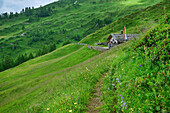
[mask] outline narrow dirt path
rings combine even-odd
[[[98,113],[101,108],[100,107],[104,104],[101,102],[102,94],[101,89],[101,85],[103,81],[103,79],[105,75],[103,75],[99,81],[99,83],[98,81],[94,89],[93,97],[90,102],[88,106],[88,111],[85,112],[87,113]]]

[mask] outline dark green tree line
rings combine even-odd
[[[56,45],[54,44],[52,44],[48,46],[43,46],[43,48],[37,51],[35,55],[33,55],[33,53],[26,54],[28,53],[18,55],[18,56],[15,60],[10,57],[11,56],[6,55],[0,62],[0,72],[10,68],[14,67],[23,63],[29,60],[42,55],[46,54],[55,50],[56,49]]]

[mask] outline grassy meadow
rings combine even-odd
[[[101,83],[102,99],[101,98],[103,105],[98,107],[101,113],[119,112],[122,113],[145,112],[149,113],[160,112],[166,113],[170,110],[169,105],[169,28],[169,0],[164,0],[158,4],[158,2],[162,0],[137,0],[134,2],[131,0],[122,1],[100,0],[92,1],[86,0],[80,2],[78,6],[71,5],[68,3],[64,6],[61,5],[67,3],[58,4],[54,3],[46,6],[57,6],[53,8],[54,13],[47,17],[44,17],[37,21],[25,24],[26,29],[34,31],[38,28],[40,30],[36,33],[48,38],[48,42],[52,36],[51,42],[57,41],[59,37],[65,40],[65,37],[69,34],[80,33],[79,35],[85,36],[83,33],[94,27],[93,24],[92,17],[102,19],[109,16],[114,22],[101,28],[97,27],[92,31],[88,32],[85,37],[79,43],[87,43],[92,45],[96,42],[105,40],[114,28],[117,33],[121,30],[126,23],[127,29],[127,33],[137,33],[141,34],[139,38],[123,43],[105,52],[101,52],[87,48],[87,46],[73,44],[69,44],[62,46],[62,41],[58,43],[61,47],[49,53],[30,60],[10,69],[0,72],[0,113],[21,113],[25,112],[32,113],[67,113],[71,112],[76,113],[83,113],[87,112],[90,101],[93,97],[94,89],[96,87],[96,83],[103,77],[103,82]],[[14,28],[11,26],[17,26],[13,33],[19,35],[22,30],[16,30],[19,25],[26,21],[26,16],[20,15],[14,24],[13,19],[12,19],[0,26],[1,32],[6,37],[0,42],[6,44],[15,40],[22,39],[19,43],[25,47],[29,46],[25,43],[32,37],[31,32],[27,35],[23,37],[13,38],[9,40],[5,29]],[[40,40],[30,46],[30,49],[25,50],[21,48],[20,52],[12,51],[16,54],[27,51],[31,52],[41,48],[43,43]],[[67,29],[65,34],[58,35],[57,32],[58,27],[52,25],[60,24],[61,29]],[[45,30],[51,30],[56,32],[52,35],[41,34],[43,26]],[[74,26],[82,26],[79,24],[85,24],[85,28],[79,30]],[[49,22],[52,24],[39,25],[43,22],[45,23]],[[119,7],[118,11],[112,7]],[[115,14],[111,15],[115,10]],[[35,34],[33,38],[37,38]],[[93,13],[93,16],[88,15]],[[84,22],[81,18],[86,20]],[[10,30],[9,35],[12,33]]]
[[[75,112],[82,112],[86,111],[86,107],[91,97],[91,93],[95,84],[99,79],[102,75],[102,74],[107,72],[113,59],[117,57],[117,54],[122,53],[121,48],[128,46],[130,44],[126,43],[114,48],[110,51],[105,52],[98,55],[76,65],[66,68],[62,70],[51,72],[52,68],[57,69],[55,64],[50,64],[50,63],[43,65],[43,62],[37,64],[36,69],[32,63],[32,60],[26,62],[29,66],[24,63],[16,68],[10,69],[0,73],[1,79],[1,102],[0,107],[1,105],[0,111],[3,112],[61,112],[67,112],[72,109]],[[84,57],[83,50],[86,50],[86,54],[90,52],[90,55],[94,54],[95,55],[97,51],[91,50],[87,51],[87,47],[83,47],[79,50],[82,54],[78,53],[82,57]],[[73,56],[69,56],[73,62],[77,58],[77,54]],[[43,69],[46,67],[49,73],[45,74],[47,70]],[[39,71],[38,67],[44,67]],[[66,60],[67,58],[62,59]],[[59,61],[62,62],[62,60]]]
[[[1,111],[4,112],[6,111],[11,112],[16,110],[12,108],[11,108],[15,104],[17,104],[21,105],[21,103],[26,103],[24,104],[29,105],[32,103],[26,102],[27,98],[25,97],[38,94],[37,89],[40,91],[40,90],[44,89],[44,85],[46,87],[49,82],[51,85],[51,81],[55,80],[60,81],[59,78],[65,78],[67,73],[73,71],[74,67],[78,67],[77,65],[81,66],[81,62],[85,61],[91,57],[96,55],[100,53],[99,52],[94,50],[90,50],[86,47],[83,47],[79,45],[66,45],[68,46],[59,49],[51,53],[41,57],[31,60],[16,67],[5,71],[0,73],[1,85],[1,94],[0,92],[1,98],[1,106],[6,106],[4,110]],[[65,50],[65,55],[63,52],[63,57],[60,53],[60,52]],[[11,111],[8,111],[8,110],[10,104],[10,109]],[[68,49],[68,47],[73,49],[72,50]],[[61,55],[58,57],[57,59],[57,55]],[[30,96],[29,100],[31,100]],[[49,86],[51,90],[51,88],[49,85],[48,88]],[[53,57],[56,56],[56,58]],[[75,51],[73,52],[70,51]],[[18,108],[17,109],[20,111]]]
[[[29,61],[15,68],[5,71],[1,73],[1,106],[0,111],[3,112],[59,112],[63,113],[68,112],[86,112],[89,101],[92,97],[91,93],[92,93],[96,83],[99,79],[105,75],[104,80],[102,83],[102,96],[103,94],[102,102],[105,104],[99,108],[102,112],[167,112],[169,108],[168,105],[168,97],[169,93],[168,80],[168,58],[166,51],[168,50],[169,44],[167,43],[169,34],[168,33],[169,29],[169,25],[165,23],[148,32],[143,38],[135,40],[130,41],[117,46],[108,51],[99,54],[86,60],[78,64],[62,70],[44,74],[43,74],[41,70],[41,76],[35,76],[34,69],[38,70],[36,68],[32,69],[28,69],[35,65],[31,63],[35,60],[34,59]],[[83,51],[87,51],[91,54],[97,54],[94,50],[90,50],[84,46],[72,53],[70,53],[75,56],[69,56],[74,62],[74,58],[77,59],[77,55],[74,55],[79,52],[80,56],[83,57]],[[53,66],[56,67],[56,64],[50,64],[50,59],[46,66],[51,70]],[[153,56],[149,56],[148,52],[151,48],[155,51],[151,51]],[[45,61],[37,63],[40,67]],[[162,52],[161,53],[155,48],[161,48]],[[24,64],[31,64],[28,66],[27,70],[24,65]],[[34,72],[34,75],[29,74],[29,71]],[[146,36],[149,41],[147,45]],[[10,77],[7,73],[11,71]],[[50,54],[43,56],[50,57]],[[159,32],[159,37],[157,37],[157,32]],[[145,41],[146,45],[141,45]],[[16,76],[15,73],[16,71],[19,71]],[[149,60],[149,58],[154,58],[153,60]],[[156,43],[152,43],[154,39]],[[162,63],[158,65],[154,63]],[[60,60],[67,60],[65,58]],[[7,75],[3,76],[5,72]],[[17,76],[21,73],[19,78]],[[135,45],[134,42],[138,42]],[[144,50],[146,52],[140,52]],[[55,53],[51,53],[52,56]],[[157,55],[155,58],[155,52]],[[163,41],[163,43],[158,43]],[[155,44],[158,46],[153,46]],[[25,74],[22,72],[27,72]]]

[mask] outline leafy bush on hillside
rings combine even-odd
[[[123,54],[117,58],[117,62],[113,62],[112,66],[104,81],[103,90],[103,100],[106,105],[104,105],[102,111],[105,112],[143,112],[169,112],[169,88],[170,82],[169,75],[169,49],[170,51],[169,44],[169,18],[167,18],[165,22],[162,23],[157,27],[151,30],[142,38],[133,45],[132,48],[125,49]]]

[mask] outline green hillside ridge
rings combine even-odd
[[[169,62],[169,7],[169,1],[165,0],[157,5],[162,8],[166,5],[166,10],[161,10],[156,13],[148,13],[152,15],[145,18],[150,19],[158,14],[162,15],[155,18],[153,20],[158,18],[158,22],[154,23],[153,29],[149,30],[150,27],[147,21],[142,21],[143,25],[147,26],[149,31],[145,34],[147,29],[140,31],[143,32],[143,36],[139,39],[132,40],[117,46],[106,52],[101,52],[93,50],[81,45],[69,44],[55,50],[55,51],[28,61],[16,67],[0,72],[0,112],[6,113],[11,112],[57,112],[61,113],[70,112],[86,112],[91,98],[93,98],[92,94],[97,83],[103,75],[106,75],[102,83],[102,99],[103,105],[97,108],[102,112],[169,112],[168,102],[169,103],[168,95],[169,97],[169,68],[168,70]],[[80,41],[80,42],[85,43],[94,44],[94,42],[105,41],[108,35],[112,32],[113,26],[120,26],[114,31],[118,32],[127,21],[128,23],[129,18],[125,21],[126,16],[109,25],[104,27]],[[140,33],[135,29],[136,25],[132,25],[127,31],[133,33]],[[155,6],[153,6],[144,11],[144,13],[154,10]],[[135,3],[127,1],[123,3]],[[139,16],[137,11],[135,18]],[[139,17],[139,21],[143,20]],[[137,18],[134,22],[138,22]],[[153,23],[152,19],[149,23]],[[126,17],[132,16],[130,15]]]
[[[54,22],[50,23],[48,18],[51,18],[50,20],[54,21],[54,16],[53,18],[50,17],[55,15],[51,14],[51,16],[42,18],[42,21],[39,21],[31,23],[25,22],[26,25],[31,27],[31,29],[36,28],[34,31],[30,30],[31,32],[36,31],[36,33],[35,32],[28,35],[28,31],[25,36],[23,36],[11,37],[5,41],[3,37],[0,41],[1,41],[0,46],[1,50],[0,51],[3,59],[0,62],[0,71],[2,71],[15,66],[35,57],[37,57],[47,53],[51,51],[46,49],[51,47],[51,45],[48,48],[49,43],[51,43],[52,43],[52,45],[57,44],[57,48],[61,46],[75,41],[73,41],[69,40],[71,39],[67,37],[67,38],[62,44],[62,41],[57,39],[56,41],[51,41],[54,39],[49,38],[51,34],[52,35],[58,36],[55,32],[55,30],[52,31],[48,29],[52,29],[56,27],[50,25],[56,23]],[[81,42],[90,44],[94,44],[95,42],[102,41],[106,41],[107,36],[108,37],[109,33],[111,33],[113,28],[114,28],[116,32],[122,29],[124,25],[127,25],[127,33],[139,33],[139,30],[137,30],[136,25],[138,25],[140,30],[142,31],[142,32],[147,30],[148,28],[153,27],[158,24],[160,19],[158,17],[163,14],[165,13],[169,13],[169,8],[168,1],[164,1],[154,6],[150,7],[144,10],[144,9],[130,15],[126,17],[126,19],[122,18],[117,21],[113,23],[109,26],[103,27],[103,29],[98,30],[97,33],[91,34],[84,38]],[[115,4],[117,3],[126,4],[127,7],[133,7],[129,4],[135,3],[142,5],[142,2],[138,1],[134,2],[123,1],[115,2]],[[13,18],[8,20],[10,21],[5,23],[6,24],[10,24],[14,25],[10,22],[14,23]],[[24,15],[27,11],[24,13],[20,13],[22,14],[16,18],[22,18],[23,21]],[[144,4],[149,4],[152,2],[150,1],[144,2],[143,0]],[[109,19],[113,20],[113,14],[111,14]],[[36,30],[37,28],[38,27],[43,28],[43,30]],[[16,20],[15,17],[16,23],[20,23],[20,19]],[[40,8],[35,10],[41,10],[45,8],[43,7]],[[31,45],[35,42],[35,46],[30,46],[31,43]],[[154,13],[156,9],[160,9],[155,13]],[[133,8],[129,8],[128,10],[133,10]],[[44,23],[43,22],[47,20],[48,19],[48,22]],[[164,11],[163,4],[166,8]],[[124,14],[128,14],[127,10]],[[74,16],[76,14],[70,14],[70,15]],[[103,24],[103,22],[99,21],[98,22]],[[89,26],[84,27],[89,29]],[[27,42],[23,43],[24,39]],[[8,32],[13,32],[10,30],[8,30]],[[64,18],[68,19],[65,15]],[[6,61],[10,65],[5,65],[7,64]],[[83,2],[84,5],[87,2]],[[50,5],[54,5],[56,3],[54,3]],[[121,10],[125,10],[127,8],[125,8]],[[64,34],[60,33],[60,34],[65,35],[65,32]],[[117,13],[117,14],[121,12],[122,11],[118,12]],[[152,15],[150,17],[150,14],[154,14]],[[30,37],[32,37],[30,42]],[[45,42],[48,41],[50,42],[48,43]],[[6,47],[9,45],[11,47]],[[7,54],[11,56],[6,56]],[[132,24],[132,23],[136,23],[137,24]],[[27,46],[27,43],[30,43]],[[34,27],[32,26],[30,25],[34,25]],[[47,32],[46,28],[48,28]],[[44,42],[47,44],[43,44]],[[25,26],[24,29],[26,30]],[[89,24],[92,25],[92,23]],[[47,38],[44,37],[49,37]],[[54,51],[54,46],[53,49]],[[12,56],[15,55],[14,57]]]
[[[134,0],[120,0],[122,1],[116,0],[95,0],[91,1],[87,0],[78,0],[77,4],[74,4],[75,0],[67,1],[69,0],[60,0],[62,1],[55,2],[44,7],[41,7],[37,9],[33,9],[25,8],[21,14],[7,16],[1,17],[0,22],[0,52],[3,54],[0,54],[0,58],[4,58],[7,54],[15,60],[18,55],[26,53],[29,54],[30,52],[34,53],[44,47],[41,45],[48,45],[54,42],[57,46],[57,48],[62,46],[64,42],[68,41],[73,42],[77,42],[89,34],[94,32],[102,27],[111,23],[119,18],[132,13],[140,9],[148,7],[161,1],[162,0],[151,0],[143,1],[137,0],[135,3]],[[19,36],[24,33],[26,33],[25,36]]]
[[[139,34],[143,33],[147,31],[151,28],[153,28],[157,25],[160,24],[161,19],[164,18],[164,15],[170,15],[170,4],[168,0],[163,0],[163,1],[155,5],[149,7],[145,9],[142,9],[136,12],[126,16],[118,19],[117,21],[113,22],[110,24],[96,31],[96,32],[89,35],[80,41],[81,43],[85,43],[92,44],[96,43],[100,41],[101,42],[106,42],[106,40],[111,32],[112,34],[114,28],[114,33],[119,33],[120,35],[120,30],[123,30],[125,25],[126,27],[127,34]],[[165,10],[164,8],[165,6]]]

